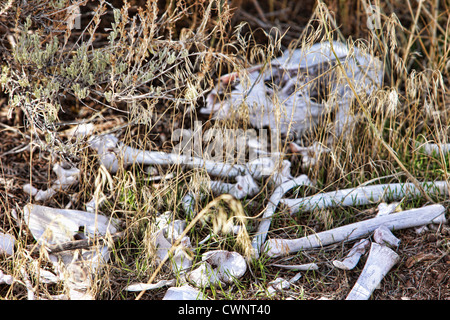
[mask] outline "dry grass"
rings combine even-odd
[[[196,113],[220,74],[242,70],[252,64],[266,62],[286,48],[339,39],[363,48],[385,61],[384,87],[369,97],[359,97],[351,107],[358,120],[351,136],[333,137],[332,153],[322,155],[321,163],[303,173],[298,156],[290,156],[293,177],[305,173],[317,183],[317,188],[297,191],[306,194],[358,186],[369,181],[383,183],[404,181],[449,180],[450,154],[426,155],[418,146],[423,142],[449,143],[450,119],[448,90],[450,79],[450,7],[443,1],[394,1],[374,2],[381,10],[381,29],[367,29],[367,18],[362,1],[345,0],[315,1],[258,1],[259,7],[252,1],[232,1],[236,8],[228,6],[225,1],[130,1],[124,7],[122,1],[80,1],[82,29],[68,29],[66,21],[70,15],[64,1],[33,0],[17,9],[15,1],[0,5],[0,52],[2,59],[0,114],[0,231],[13,234],[18,241],[14,256],[0,258],[0,270],[24,280],[21,268],[27,268],[32,260],[26,246],[35,242],[26,227],[18,224],[11,214],[14,209],[20,214],[23,206],[32,200],[22,190],[22,184],[31,182],[38,188],[47,188],[55,177],[51,169],[54,162],[64,160],[75,163],[83,173],[79,185],[47,201],[45,205],[60,208],[68,206],[82,210],[92,195],[103,193],[108,199],[101,212],[122,220],[126,236],[114,245],[111,259],[96,283],[97,299],[159,299],[164,296],[165,288],[138,294],[122,290],[130,283],[173,278],[170,268],[155,262],[154,249],[148,241],[157,213],[170,211],[176,219],[187,219],[187,231],[194,246],[213,230],[215,216],[243,216],[251,237],[273,189],[267,184],[255,198],[240,201],[208,195],[196,204],[197,211],[214,218],[201,222],[186,217],[180,203],[188,192],[198,193],[205,188],[206,173],[201,170],[186,171],[177,166],[155,168],[159,174],[173,173],[173,178],[159,182],[148,181],[150,174],[137,164],[112,175],[101,169],[95,156],[84,141],[70,140],[64,132],[74,124],[85,122],[95,123],[97,132],[113,132],[130,146],[169,152],[174,147],[171,138],[175,129],[193,129],[195,120],[201,120],[204,128],[247,128],[249,122],[215,122]],[[408,229],[395,234],[403,241],[398,249],[401,259],[374,294],[373,299],[450,299],[449,249],[450,229],[445,225],[419,235]],[[354,271],[346,272],[334,268],[330,261],[344,256],[353,243],[348,243],[296,254],[281,262],[288,264],[317,262],[320,270],[306,272],[294,287],[271,298],[276,299],[344,299],[356,281],[364,261]],[[373,207],[339,208],[292,216],[280,205],[271,226],[269,237],[297,237],[307,232],[316,232],[374,216]],[[250,263],[247,274],[228,287],[205,290],[211,299],[268,299],[266,284],[279,276],[291,277],[290,273],[270,265],[278,262],[263,256]],[[207,250],[224,249],[246,252],[246,245],[235,238],[220,234],[194,251],[196,260]],[[0,285],[0,297],[4,299],[25,299],[27,295],[23,281],[10,286]],[[448,207],[448,198],[431,195],[403,200],[403,208],[417,207],[433,201]],[[49,295],[64,292],[64,287],[41,283],[33,276],[31,282],[36,292]],[[320,129],[302,138],[304,142],[328,141],[332,133],[326,122]],[[36,262],[43,267],[51,267],[41,256]]]

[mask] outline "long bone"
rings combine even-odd
[[[260,251],[263,244],[267,235],[271,223],[272,217],[280,201],[284,194],[293,188],[297,186],[306,185],[311,185],[311,181],[309,179],[306,175],[302,175],[284,183],[277,187],[272,195],[269,200],[269,202],[263,215],[261,223],[258,227],[257,232],[252,242],[253,252],[256,257],[259,256]]]
[[[353,288],[345,300],[368,300],[383,278],[395,264],[399,261],[399,257],[397,253],[391,249],[385,246],[372,242],[368,258],[362,272]]]
[[[445,207],[437,204],[415,209],[407,210],[354,223],[333,229],[321,232],[300,238],[291,240],[285,239],[271,239],[265,242],[264,246],[267,251],[268,256],[273,257],[300,251],[300,250],[317,248],[338,242],[354,240],[368,235],[379,227],[384,225],[391,230],[396,230],[419,226],[433,223],[437,224],[445,222]]]
[[[393,184],[384,184],[345,189],[331,192],[323,193],[297,199],[282,199],[281,202],[289,207],[292,215],[299,211],[305,212],[337,206],[354,206],[371,204],[378,201],[397,200],[409,195],[421,195],[420,190],[412,183],[397,183]],[[430,193],[443,195],[449,193],[449,183],[446,181],[437,181],[435,182],[425,182],[421,184],[424,189]]]
[[[138,163],[146,165],[182,165],[188,168],[203,168],[211,175],[232,178],[242,175],[249,174],[256,179],[260,179],[271,174],[274,168],[274,161],[269,158],[258,158],[244,165],[219,162],[180,154],[141,150],[129,147],[119,142],[117,137],[108,134],[101,136],[96,136],[90,139],[90,143],[91,147],[98,151],[100,162],[112,173],[116,173],[121,163],[125,166],[131,164]]]

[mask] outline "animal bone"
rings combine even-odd
[[[228,283],[232,283],[234,279],[238,279],[244,275],[246,271],[246,262],[244,258],[238,253],[224,250],[214,250],[206,252],[202,256],[202,260],[217,268],[219,277],[223,282]]]
[[[383,278],[399,260],[399,256],[391,249],[385,246],[376,243],[372,243],[367,260],[362,272],[353,288],[345,300],[368,300]]]
[[[164,297],[163,296],[163,300],[205,300],[207,297],[200,291],[186,284],[180,287],[172,287],[168,289]]]
[[[290,286],[301,278],[301,273],[297,273],[295,276],[288,280],[286,280],[283,278],[279,277],[272,281],[268,283],[268,287],[267,291],[269,296],[273,296],[273,295],[276,291],[280,291],[282,292],[290,288]]]
[[[259,192],[259,188],[255,181],[250,174],[248,174],[244,176],[238,176],[234,179],[236,179],[237,183],[233,184],[220,181],[211,181],[210,184],[211,189],[214,193],[219,194],[227,193],[233,196],[237,199],[241,199],[248,196],[251,197],[255,195]]]
[[[4,274],[2,270],[0,270],[0,284],[4,284],[11,285],[14,280],[14,278],[10,275]]]
[[[355,97],[344,77],[335,71],[335,67],[338,63],[329,42],[321,42],[312,46],[286,52],[280,57],[272,60],[267,67],[257,66],[247,69],[245,76],[235,73],[223,76],[218,84],[207,97],[207,105],[199,111],[203,114],[212,114],[214,119],[227,119],[243,105],[248,107],[249,120],[252,126],[258,128],[269,127],[278,130],[281,135],[294,132],[300,135],[306,131],[317,126],[322,115],[333,105],[337,110],[336,132],[341,134],[346,121],[352,121],[349,113],[351,101]],[[379,59],[364,53],[355,47],[350,51],[345,43],[333,42],[333,47],[352,82],[354,88],[357,88],[357,94],[364,93],[368,95],[382,84],[383,66]],[[316,102],[320,96],[320,90],[325,87],[329,89],[329,98],[323,103]],[[230,93],[225,93],[224,101],[215,101],[224,91],[224,83],[233,88]]]
[[[382,200],[384,201],[400,199],[408,195],[421,195],[420,190],[412,183],[397,183],[393,184],[384,184],[345,189],[336,191],[318,194],[312,196],[296,199],[283,199],[280,201],[289,207],[292,215],[299,211],[305,212],[337,206],[354,206],[370,204]],[[421,184],[425,191],[435,194],[448,194],[449,183],[446,181],[437,181],[432,183],[426,182]]]
[[[124,166],[136,163],[147,165],[184,165],[189,168],[204,168],[210,174],[216,176],[226,176],[232,178],[247,172],[247,168],[242,165],[235,165],[208,160],[204,160],[200,158],[187,156],[180,154],[141,150],[129,147],[117,142],[118,138],[112,135],[106,135],[93,137],[90,142],[91,147],[97,150],[100,162],[112,173],[117,173],[121,161]]]
[[[392,213],[396,211],[401,211],[400,203],[398,202],[394,202],[390,204],[389,205],[383,202],[379,204],[377,208],[378,210],[377,216],[387,215]]]
[[[350,224],[344,226],[314,234],[297,239],[290,240],[286,239],[271,239],[265,242],[264,246],[267,251],[268,256],[274,257],[306,249],[310,249],[317,248],[341,241],[351,241],[366,236],[379,227],[384,225],[391,230],[397,230],[419,226],[433,223],[437,224],[445,222],[445,207],[437,204],[415,209],[408,210],[392,214],[374,218]]]
[[[199,267],[194,270],[189,272],[186,276],[186,279],[198,287],[207,287],[227,284],[232,283],[234,279],[238,279],[244,275],[246,271],[246,261],[239,253],[222,250],[214,250],[206,252],[202,256],[202,261]]]
[[[325,153],[330,152],[330,149],[324,146],[318,142],[314,142],[312,146],[308,147],[302,147],[295,143],[296,142],[291,142],[289,146],[293,153],[299,153],[302,158],[302,169],[306,170],[307,169],[312,167],[316,164],[321,153]]]
[[[279,203],[284,194],[296,186],[309,185],[313,184],[306,175],[302,175],[282,184],[276,188],[270,199],[257,230],[256,234],[252,241],[253,253],[256,257],[259,256],[260,251],[269,230],[273,214],[274,214]]]
[[[334,260],[333,263],[334,266],[340,269],[347,270],[351,270],[356,266],[359,261],[361,256],[365,253],[370,244],[369,240],[365,239],[362,239],[354,245],[346,257],[343,261]]]
[[[392,233],[386,226],[382,225],[375,230],[374,233],[373,237],[375,241],[376,242],[381,245],[388,245],[392,247],[398,247],[400,243],[400,240],[393,235]]]
[[[301,271],[318,270],[318,267],[316,263],[305,263],[307,264],[296,265],[292,265],[274,264],[270,264],[270,266],[278,267],[281,268],[289,270]]]
[[[186,226],[186,222],[182,220],[177,220],[170,222],[166,211],[166,214],[161,215],[156,223],[159,230],[153,233],[153,239],[156,249],[158,259],[162,261],[166,258],[174,242],[179,238]],[[175,249],[170,258],[172,270],[177,273],[181,273],[191,267],[192,261],[190,251],[191,246],[189,237],[185,236],[181,241],[178,247]]]
[[[59,245],[73,240],[75,235],[79,235],[80,228],[84,230],[83,236],[88,237],[104,236],[108,234],[116,233],[115,220],[101,215],[77,210],[57,209],[31,204],[27,204],[23,210],[24,220],[38,244],[45,247],[47,245]],[[48,255],[50,260],[58,271],[61,278],[65,279],[65,283],[69,290],[69,295],[71,299],[93,299],[90,289],[92,284],[92,277],[103,264],[109,260],[109,251],[107,246],[95,246],[88,250],[65,251]]]
[[[0,255],[4,254],[8,256],[9,256],[13,255],[14,251],[15,239],[12,235],[3,233],[0,232]]]
[[[118,142],[118,138],[112,135],[106,135],[102,136],[95,136],[90,139],[90,144],[98,153],[100,162],[112,173],[116,173],[121,163],[125,166],[136,163],[147,165],[182,165],[188,168],[204,168],[210,175],[231,178],[249,174],[255,179],[260,179],[273,173],[275,169],[274,161],[270,157],[262,158],[257,158],[244,165],[223,163],[196,157],[187,156],[180,154],[140,150],[126,146]]]
[[[426,144],[421,145],[421,146],[426,154],[431,155],[435,154],[439,155],[442,149],[442,153],[445,154],[450,152],[450,143],[444,144],[424,143]]]
[[[35,201],[44,201],[50,198],[54,195],[60,190],[64,190],[68,188],[73,185],[77,184],[78,182],[80,171],[78,168],[72,167],[66,169],[58,163],[53,166],[53,170],[57,176],[57,178],[53,184],[49,189],[45,190],[39,190],[29,184],[25,184],[23,187],[23,191],[35,197]]]
[[[293,178],[290,172],[291,162],[287,160],[283,160],[282,164],[280,169],[276,171],[270,176],[270,180],[275,186],[279,186],[284,183],[288,181],[293,179]]]
[[[176,280],[174,279],[170,279],[172,280],[161,280],[154,284],[142,283],[138,283],[132,284],[126,287],[125,289],[126,291],[137,292],[156,289],[160,288],[164,286],[172,286],[176,285]]]

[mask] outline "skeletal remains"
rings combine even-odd
[[[387,246],[396,247],[400,241],[389,231],[436,223],[445,223],[445,208],[439,204],[400,212],[380,214],[374,218],[296,239],[266,239],[273,215],[280,203],[289,206],[291,213],[308,211],[335,206],[353,206],[396,200],[412,194],[420,194],[416,186],[408,183],[367,186],[320,194],[298,199],[284,199],[285,194],[294,187],[313,185],[307,176],[291,177],[290,164],[278,150],[268,153],[261,149],[258,141],[249,140],[249,146],[260,156],[245,163],[235,164],[174,153],[140,150],[124,145],[113,134],[89,137],[89,145],[97,151],[100,162],[110,173],[115,173],[123,166],[135,164],[166,166],[179,165],[185,168],[203,168],[211,177],[233,179],[236,183],[226,183],[219,180],[207,182],[210,189],[214,194],[230,193],[237,199],[254,196],[260,191],[259,186],[266,179],[274,188],[252,242],[253,258],[257,258],[263,250],[270,258],[324,246],[337,242],[355,240],[372,235],[376,243],[363,239],[357,242],[342,261],[332,261],[335,267],[346,270],[352,270],[370,245],[370,251],[364,269],[347,299],[368,299],[381,280],[398,260],[398,255]],[[250,123],[256,128],[270,127],[282,135],[293,133],[300,135],[318,124],[323,115],[332,111],[336,113],[335,129],[337,134],[345,133],[345,127],[353,124],[353,117],[350,113],[350,104],[355,94],[347,83],[349,78],[358,94],[370,94],[381,85],[382,65],[379,60],[355,47],[350,49],[340,42],[315,44],[311,47],[285,52],[282,56],[263,65],[250,68],[243,73],[234,73],[221,77],[218,86],[207,96],[207,106],[200,111],[219,119],[227,118],[244,108],[248,111]],[[62,250],[51,253],[51,248],[72,241],[75,236],[90,240],[102,236],[110,239],[117,232],[116,221],[99,214],[94,210],[83,211],[56,209],[30,204],[23,208],[24,219],[42,252],[46,252],[57,274],[42,269],[40,273],[45,282],[66,281],[69,299],[81,299],[92,298],[90,291],[92,276],[98,273],[109,257],[108,241],[99,243],[80,250]],[[194,287],[225,285],[244,275],[247,269],[247,262],[239,253],[220,250],[203,253],[201,262],[193,266],[192,256],[193,248],[188,237],[179,238],[187,224],[181,220],[171,221],[169,215],[160,215],[157,229],[151,238],[155,246],[157,259],[164,261],[175,241],[181,240],[169,259],[173,271],[181,280],[181,286],[177,287],[175,279],[163,280],[153,284],[138,283],[129,285],[127,291],[140,291],[169,286],[164,299],[206,299],[205,295]],[[34,196],[36,201],[45,201],[57,192],[78,182],[79,170],[55,164],[53,169],[58,178],[48,190],[38,190],[29,185],[23,187],[24,191]],[[301,147],[295,143],[290,143],[291,152],[301,153],[304,168],[314,164],[318,154],[330,150],[316,142],[310,147]],[[300,272],[288,281],[278,277],[269,284],[269,294],[288,287],[301,277]],[[184,211],[190,219],[195,215],[194,204],[197,196],[189,192],[183,200]],[[434,182],[421,185],[426,191],[448,194],[448,182]],[[0,234],[0,253],[12,254],[13,241],[9,236]],[[302,265],[272,265],[282,268],[297,270],[318,270],[318,265],[313,263]],[[439,150],[445,152],[449,150],[448,145],[425,145],[425,151]],[[24,269],[22,275],[31,299],[35,297],[34,291],[28,280],[28,276]],[[0,271],[0,283],[10,283],[14,280]],[[82,130],[82,136],[88,136],[93,131],[90,127]],[[339,73],[338,63],[344,66],[348,76]],[[331,52],[331,44],[337,54]],[[218,101],[223,94],[224,100]]]

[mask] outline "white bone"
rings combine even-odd
[[[380,245],[376,243],[372,243],[367,260],[362,272],[353,288],[345,300],[368,300],[383,278],[399,260],[398,254],[388,247]]]
[[[431,155],[435,154],[439,155],[442,149],[442,153],[449,153],[450,151],[450,143],[444,144],[425,143],[421,146],[426,154]]]
[[[216,268],[219,279],[225,283],[232,283],[236,279],[242,277],[245,273],[247,268],[245,259],[238,253],[224,250],[214,250],[206,252],[202,256],[202,261],[204,261]]]
[[[307,169],[313,167],[317,163],[319,156],[320,158],[321,153],[325,153],[330,152],[330,149],[324,146],[318,142],[314,142],[312,146],[308,147],[302,147],[295,143],[296,142],[291,142],[289,146],[293,153],[299,153],[302,157],[302,169],[306,170]]]
[[[160,261],[164,260],[168,255],[173,243],[178,240],[185,228],[186,222],[182,220],[176,220],[170,223],[170,216],[171,212],[166,212],[158,217],[156,223],[157,231],[153,233],[153,242],[156,248],[156,252],[157,256]],[[189,237],[185,236],[180,240],[180,244],[174,250],[169,258],[172,270],[177,274],[183,272],[192,266],[191,249],[191,245]]]
[[[311,185],[311,181],[309,179],[306,175],[302,175],[282,184],[275,189],[271,197],[263,215],[262,220],[259,225],[255,236],[252,241],[253,253],[256,257],[259,256],[260,251],[269,230],[273,214],[274,214],[279,203],[284,194],[293,188],[297,186],[307,185]]]
[[[199,288],[204,288],[218,286],[224,286],[224,284],[221,280],[218,274],[218,270],[213,268],[209,263],[202,261],[197,268],[189,272],[186,276],[186,280],[195,286]]]
[[[401,211],[400,203],[399,202],[395,202],[388,204],[387,204],[383,202],[379,204],[377,208],[378,210],[377,216],[380,216],[390,214],[396,211]]]
[[[283,160],[282,164],[280,169],[275,171],[270,177],[270,181],[276,186],[278,186],[288,181],[293,179],[293,177],[290,172],[291,164],[291,162],[287,160]]]
[[[188,168],[203,168],[210,174],[214,176],[219,176],[232,178],[250,173],[255,179],[259,179],[272,173],[273,169],[273,161],[268,158],[261,160],[270,162],[262,164],[259,159],[246,165],[231,164],[206,160],[196,157],[192,157],[179,154],[154,151],[145,151],[118,144],[118,139],[112,135],[105,135],[91,138],[90,143],[91,147],[97,150],[100,162],[112,173],[116,173],[122,161],[124,166],[136,163],[147,165],[183,165]]]
[[[318,103],[311,97],[317,89],[318,81],[324,81],[339,105],[337,114],[336,129],[338,133],[342,132],[345,121],[352,120],[349,114],[351,101],[354,97],[354,93],[343,78],[333,68],[337,63],[329,42],[325,41],[312,46],[286,52],[280,57],[272,60],[267,67],[257,66],[247,69],[244,75],[235,73],[224,76],[220,79],[229,79],[220,82],[208,96],[206,107],[199,110],[204,114],[212,114],[214,119],[224,119],[228,118],[243,105],[248,106],[248,117],[252,126],[258,128],[269,127],[278,130],[282,135],[292,131],[300,134],[316,126],[322,114],[326,111],[328,102]],[[382,84],[383,64],[376,58],[354,47],[351,53],[346,44],[333,41],[333,47],[352,82],[353,87],[359,92],[369,94]],[[230,83],[230,79],[234,80],[234,87],[230,93],[226,93],[223,101],[215,102],[215,98],[223,93],[223,84]],[[275,77],[279,78],[277,83],[270,87],[265,84]],[[280,84],[281,88],[275,88]]]
[[[57,178],[54,182],[51,187],[46,190],[39,190],[29,184],[25,184],[23,187],[23,191],[35,197],[35,201],[44,201],[50,198],[56,194],[60,190],[64,190],[73,185],[77,184],[78,182],[80,171],[79,169],[72,167],[68,169],[63,168],[58,162],[53,166],[53,170],[57,176]]]
[[[207,297],[200,291],[186,284],[180,287],[172,287],[168,289],[165,295],[162,300],[205,300]]]
[[[269,296],[271,296],[277,291],[282,291],[286,290],[290,288],[291,283],[283,278],[279,277],[274,280],[268,283],[268,286],[267,291]]]
[[[240,165],[235,165],[208,160],[204,160],[200,158],[187,156],[181,154],[158,152],[160,151],[149,151],[141,150],[129,147],[122,144],[118,144],[118,139],[112,135],[105,135],[91,138],[90,144],[92,148],[96,149],[98,153],[100,162],[112,173],[117,172],[120,164],[122,161],[124,166],[137,163],[145,165],[183,165],[189,168],[204,168],[210,174],[216,176],[236,177],[247,172],[246,166]]]
[[[376,242],[381,245],[388,245],[392,247],[398,247],[400,243],[400,240],[392,234],[392,233],[386,226],[382,225],[375,230],[374,233],[373,237],[375,241]]]
[[[8,256],[9,256],[13,255],[14,251],[15,239],[12,235],[3,233],[0,232],[0,255],[4,254]]]
[[[4,274],[2,270],[0,270],[0,284],[4,284],[11,285],[14,280],[14,278],[10,275]]]
[[[393,184],[384,184],[345,189],[331,192],[323,193],[297,199],[283,199],[280,201],[289,207],[292,215],[299,211],[306,212],[331,207],[344,206],[354,206],[371,204],[375,202],[400,199],[406,196],[421,195],[420,190],[412,183],[397,183]],[[437,181],[432,183],[426,182],[421,184],[425,191],[434,194],[445,195],[449,193],[449,183],[446,181]]]
[[[166,286],[174,286],[176,283],[176,279],[172,279],[170,280],[161,280],[154,284],[142,283],[138,283],[132,284],[126,287],[125,289],[126,291],[137,292],[156,289]]]
[[[272,281],[268,283],[268,286],[267,291],[269,296],[272,296],[276,291],[280,291],[282,292],[290,288],[290,286],[301,278],[301,273],[298,273],[291,278],[292,279],[286,280],[283,278],[279,277]]]
[[[78,210],[58,209],[31,204],[27,204],[23,209],[24,221],[27,225],[33,236],[39,244],[44,246],[48,244],[56,245],[73,240],[75,234],[77,234],[82,226],[86,236],[90,237],[99,236],[116,233],[116,220],[100,215]],[[93,299],[93,295],[91,291],[92,281],[92,277],[109,259],[109,253],[108,246],[94,246],[88,250],[76,251],[64,251],[48,255],[51,261],[58,272],[58,276],[65,280],[65,284],[68,289],[69,298],[73,300],[78,299]]]
[[[227,193],[233,196],[237,199],[242,199],[245,197],[251,197],[255,195],[260,191],[259,187],[251,175],[248,174],[244,176],[236,176],[236,184],[221,182],[223,181],[211,181],[210,184],[211,189],[214,193],[219,194]]]
[[[314,234],[297,239],[287,240],[289,239],[271,239],[265,242],[265,246],[268,256],[273,257],[300,251],[300,250],[317,248],[341,241],[351,241],[366,236],[382,225],[386,226],[389,230],[397,230],[419,226],[434,223],[438,224],[446,222],[445,215],[445,208],[441,205],[437,204],[415,209],[408,210],[384,216],[378,217],[350,224],[344,226]]]
[[[278,267],[281,268],[289,270],[301,271],[318,270],[318,265],[315,263],[305,263],[307,264],[293,265],[274,264],[270,264],[270,266]]]
[[[23,191],[28,194],[32,196],[35,196],[38,192],[39,190],[38,189],[34,187],[29,184],[25,184],[24,186],[23,184]]]
[[[356,266],[359,261],[361,256],[365,253],[370,244],[369,240],[365,239],[362,239],[354,245],[347,255],[345,259],[342,261],[334,260],[333,263],[334,266],[340,269],[347,270],[351,270]]]

